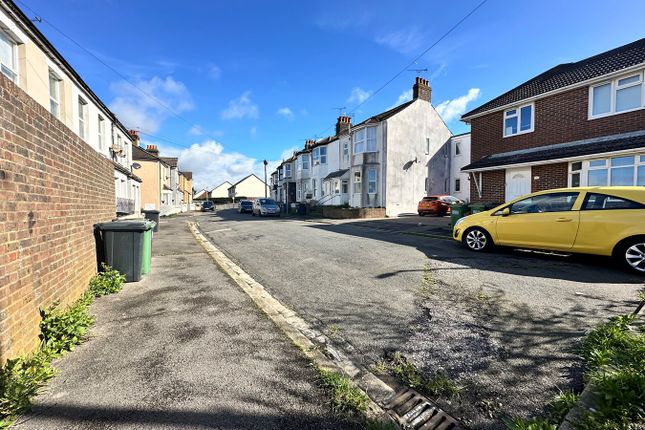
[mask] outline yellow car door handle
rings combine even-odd
[[[562,217],[563,218],[558,218],[557,217],[556,222],[570,222],[574,219],[570,218],[566,218]]]

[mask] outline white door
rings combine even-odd
[[[506,169],[505,201],[509,201],[531,192],[531,167],[524,168]]]

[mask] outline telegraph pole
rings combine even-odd
[[[264,174],[265,192],[265,198],[267,198],[268,197],[267,192],[268,185],[267,178],[267,167],[268,163],[267,160],[265,160],[263,161],[264,167]]]

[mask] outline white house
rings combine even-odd
[[[267,197],[269,194],[269,188],[266,183],[259,178],[254,174],[250,174],[228,188],[228,196],[235,201],[241,198],[254,198]]]
[[[224,181],[224,182],[214,188],[210,191],[210,198],[217,199],[228,198],[229,196],[228,189],[234,184],[232,184],[228,181]]]
[[[470,187],[469,174],[460,170],[470,163],[470,148],[471,136],[469,132],[453,136],[450,140],[450,195],[458,198],[464,201],[470,201]]]

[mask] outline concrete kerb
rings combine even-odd
[[[282,304],[266,291],[264,287],[252,278],[216,247],[202,234],[197,223],[188,221],[189,228],[196,240],[213,260],[253,301],[287,336],[303,353],[312,363],[320,368],[339,372],[351,378],[355,384],[368,398],[366,417],[371,420],[394,423],[383,408],[396,394],[392,388],[366,369],[355,364],[340,351],[333,347],[326,336],[313,328],[293,311]]]

